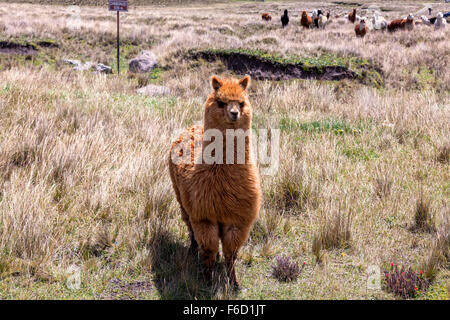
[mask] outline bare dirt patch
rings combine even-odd
[[[100,296],[101,299],[112,300],[124,300],[137,299],[141,298],[143,294],[147,293],[152,290],[152,281],[139,281],[129,282],[115,278],[110,280],[106,289]]]
[[[34,45],[28,44],[21,44],[13,42],[5,41],[0,41],[0,53],[7,54],[14,54],[29,55],[33,55],[37,54],[37,51]]]
[[[271,80],[275,81],[297,79],[333,80],[353,79],[357,79],[357,74],[353,71],[343,66],[312,66],[301,63],[282,63],[265,59],[258,56],[240,52],[202,51],[195,51],[188,54],[189,58],[194,59],[203,59],[210,62],[220,59],[228,69],[239,74],[248,74],[258,80]]]

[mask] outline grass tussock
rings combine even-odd
[[[422,265],[422,269],[426,278],[431,280],[435,279],[438,273],[440,268],[443,267],[448,269],[450,265],[450,226],[448,216],[444,218],[444,222],[437,231],[435,235],[432,243],[431,250]]]
[[[319,230],[313,241],[313,247],[319,247],[323,249],[347,248],[351,246],[351,242],[352,238],[351,234],[352,216],[352,212],[344,213],[339,209],[338,211],[330,214],[325,214],[322,220],[320,225]],[[318,249],[313,249],[314,252],[318,251]]]
[[[391,192],[393,184],[393,180],[392,175],[389,170],[383,169],[378,171],[376,176],[374,180],[374,188],[375,194],[379,199],[383,199],[389,197],[391,194]]]
[[[436,228],[435,227],[434,217],[431,208],[431,203],[429,199],[424,196],[423,191],[416,201],[414,215],[414,223],[411,229],[418,232],[434,232]]]

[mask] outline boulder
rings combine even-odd
[[[112,74],[112,68],[106,65],[99,63],[96,67],[96,71],[102,73]]]
[[[129,61],[129,68],[130,72],[137,73],[146,73],[150,71],[157,66],[157,59],[155,55],[149,51],[143,51],[139,56]]]
[[[90,62],[86,62],[84,63],[79,60],[76,60],[66,59],[62,61],[65,63],[73,66],[73,70],[81,71],[85,71],[89,70],[92,66],[92,63]]]
[[[161,86],[150,84],[137,90],[137,93],[144,95],[151,96],[162,96],[170,94],[170,92],[171,92],[169,88],[164,86]]]
[[[82,71],[88,71],[90,70],[101,73],[106,73],[111,74],[112,72],[112,68],[106,65],[100,63],[96,64],[91,62],[81,62],[80,60],[64,59],[63,62],[67,64],[72,65],[73,70]]]

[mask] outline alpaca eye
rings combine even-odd
[[[225,102],[221,101],[217,101],[217,103],[219,107],[220,108],[224,108],[226,104]]]
[[[245,106],[245,102],[241,102],[240,104],[240,108],[243,108]]]

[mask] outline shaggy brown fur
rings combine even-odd
[[[354,10],[350,13],[349,12],[348,19],[350,22],[354,23],[356,19],[356,9],[352,9]]]
[[[263,13],[262,15],[262,19],[266,21],[271,21],[272,19],[271,15],[268,13]]]
[[[365,20],[361,20],[360,23],[356,24],[355,28],[355,32],[357,37],[362,37],[362,38],[366,35],[367,31],[367,27],[365,23]]]
[[[388,31],[393,32],[397,30],[403,30],[407,29],[409,30],[413,29],[414,25],[414,22],[412,18],[408,17],[407,19],[398,19],[391,21],[388,26]]]
[[[302,26],[306,28],[309,28],[313,22],[311,17],[310,17],[306,11],[303,11],[302,14],[301,21],[300,21]]]
[[[251,129],[252,110],[246,90],[250,82],[251,77],[247,76],[240,80],[232,79],[219,79],[213,75],[212,80],[213,91],[208,97],[205,105],[204,120],[204,127],[191,127],[172,144],[171,154],[181,147],[185,150],[190,150],[190,159],[184,163],[176,164],[169,158],[169,170],[176,196],[181,208],[182,218],[188,227],[191,240],[191,249],[196,250],[198,245],[203,259],[205,277],[212,281],[212,270],[215,263],[219,248],[219,238],[222,243],[223,252],[227,265],[229,279],[234,286],[239,286],[236,276],[234,266],[238,251],[247,239],[250,231],[259,213],[261,202],[260,177],[256,166],[251,159],[250,145],[251,137],[247,137],[245,141],[245,164],[205,164],[204,159],[200,158],[203,152],[212,142],[203,139],[204,130],[216,129],[222,132],[224,138],[223,145],[224,163],[226,156],[226,129],[241,129],[245,131]],[[235,142],[235,163],[237,158],[237,151]],[[195,149],[194,155],[194,145],[199,145]],[[177,153],[182,155],[182,150]]]

